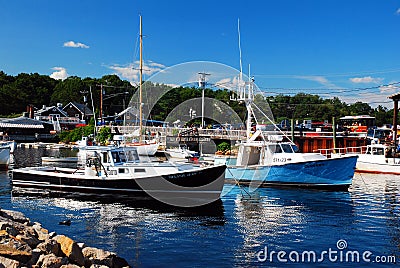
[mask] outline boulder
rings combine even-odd
[[[87,247],[82,250],[83,255],[92,265],[100,265],[99,267],[103,266],[116,268],[125,267],[129,267],[129,264],[124,259],[119,257],[114,253],[100,249],[89,247]],[[97,267],[99,266],[94,266]]]
[[[28,223],[30,222],[29,218],[25,217],[25,216],[23,213],[15,211],[1,209],[0,211],[0,215],[4,217],[12,220],[23,224]]]
[[[0,256],[10,259],[12,259],[22,263],[26,263],[30,260],[32,256],[32,252],[30,251],[21,250],[17,249],[12,246],[8,244],[0,244]]]
[[[16,237],[16,239],[25,243],[29,245],[31,247],[29,248],[34,248],[41,242],[34,236],[25,235],[18,234]]]
[[[9,235],[16,236],[19,232],[10,222],[6,222],[2,221],[1,223],[0,221],[0,230],[5,232],[0,232],[1,233],[0,236],[2,236],[6,233]]]
[[[20,263],[18,261],[0,256],[0,268],[18,268],[20,267]]]
[[[50,239],[49,239],[37,245],[37,249],[38,249],[46,254],[50,254],[52,253],[59,257],[60,253],[60,245],[56,240]]]
[[[63,265],[59,268],[80,268],[82,267],[74,264],[65,264],[67,265]]]
[[[69,264],[68,263],[68,259],[65,257],[58,257],[53,254],[49,254],[47,255],[41,255],[39,258],[39,259],[36,264],[37,265],[42,268],[59,268],[63,265]]]
[[[41,227],[41,225],[35,222],[35,223],[32,227],[36,233],[38,239],[42,241],[46,240],[51,238],[49,233],[47,229]]]
[[[81,266],[85,265],[84,258],[84,257],[80,248],[72,239],[63,235],[59,235],[53,238],[53,239],[57,241],[60,245],[61,251],[65,254],[72,263],[75,263]]]

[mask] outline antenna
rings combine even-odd
[[[206,84],[206,76],[211,74],[209,73],[201,72],[197,73],[200,75],[199,78],[199,87],[203,88],[202,89],[202,110],[201,123],[201,127],[203,128],[205,127],[204,122],[204,95]]]
[[[240,68],[240,80],[242,80],[242,55],[241,46],[240,29],[240,20],[238,17],[238,42],[239,52]]]
[[[242,57],[241,43],[240,32],[240,20],[238,17],[238,42],[239,52],[240,70],[239,79],[238,83],[237,92],[237,100],[240,101],[244,101],[245,99],[245,86],[243,86],[243,76]]]

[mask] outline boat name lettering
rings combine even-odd
[[[285,158],[273,158],[273,162],[285,162],[288,160]]]
[[[169,175],[168,177],[169,179],[173,179],[184,178],[193,176],[197,173],[183,173],[181,174],[177,174]]]
[[[306,164],[305,167],[306,168],[319,167],[324,166],[324,163],[313,163],[311,164]]]

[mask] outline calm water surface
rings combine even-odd
[[[21,211],[33,221],[40,221],[45,228],[70,237],[89,246],[98,247],[115,252],[126,259],[133,267],[257,267],[261,266],[278,267],[289,264],[304,266],[316,265],[320,267],[395,266],[387,263],[383,265],[377,261],[392,262],[392,255],[400,262],[400,219],[399,196],[400,176],[356,174],[349,192],[334,192],[268,188],[258,189],[249,196],[245,193],[255,189],[226,185],[221,201],[208,208],[198,209],[184,209],[167,207],[146,198],[112,200],[103,196],[53,196],[13,192],[8,173],[4,172],[0,174],[0,207]],[[40,149],[19,149],[15,153],[14,161],[16,166],[40,165],[40,156],[58,156],[60,152]],[[349,255],[346,262],[346,254],[350,251],[359,253],[360,259],[357,265]],[[302,261],[302,252],[315,252],[316,260],[311,259]],[[286,264],[279,260],[276,253],[270,258],[272,251],[283,251],[281,261],[287,260]],[[362,254],[368,250],[372,254],[367,259],[371,263],[366,263],[362,258]],[[58,225],[60,220],[71,219],[71,226]],[[63,156],[70,156],[72,152],[61,152]],[[323,251],[331,252],[331,260]],[[265,259],[265,251],[269,258]],[[296,252],[300,258],[296,260]]]

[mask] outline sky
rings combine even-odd
[[[139,14],[143,20],[143,52],[145,79],[150,79],[153,74],[175,66],[190,62],[212,62],[240,70],[240,58],[238,36],[238,20],[240,20],[240,43],[243,72],[253,76],[258,87],[267,95],[304,93],[317,94],[324,98],[338,97],[349,104],[358,101],[368,102],[373,107],[380,105],[391,108],[393,103],[386,97],[400,91],[400,0],[255,0],[251,1],[221,0],[186,1],[180,0],[116,0],[112,1],[100,0],[0,0],[0,18],[2,29],[0,36],[0,70],[10,75],[22,73],[37,73],[50,76],[56,79],[63,79],[72,76],[100,78],[105,75],[114,74],[135,84],[138,80],[139,42]],[[208,72],[207,67],[202,65],[200,71]]]

